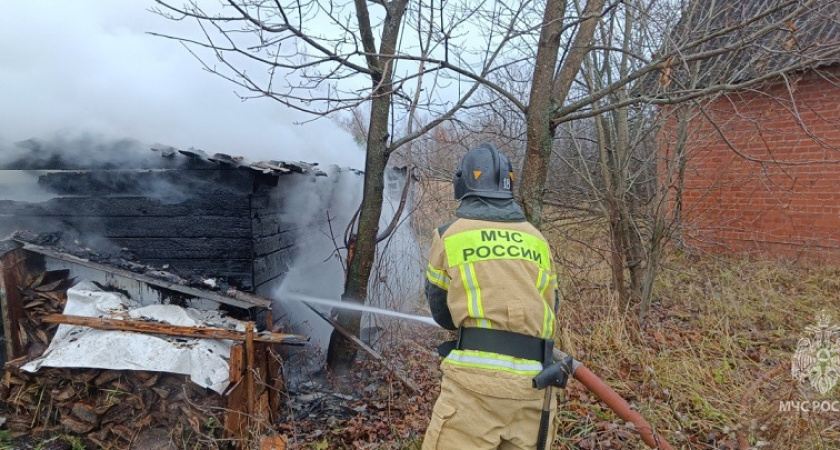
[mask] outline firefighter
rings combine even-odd
[[[541,415],[549,407],[544,392],[533,387],[533,378],[550,364],[557,302],[555,273],[550,248],[542,234],[530,224],[512,194],[514,176],[510,162],[493,144],[484,143],[464,156],[454,176],[455,199],[461,202],[455,214],[456,220],[437,229],[433,237],[426,274],[426,293],[433,319],[444,328],[457,331],[458,339],[444,343],[437,349],[443,358],[441,392],[435,404],[423,444],[423,450],[498,449],[530,449],[550,447],[552,431],[547,443],[537,444]],[[557,406],[555,397],[551,395],[549,420],[553,422]]]

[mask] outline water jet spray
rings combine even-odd
[[[284,297],[298,300],[307,303],[324,305],[339,309],[349,310],[379,314],[402,319],[415,321],[434,326],[439,327],[432,317],[409,314],[352,302],[346,302],[322,298],[291,292],[285,292]]]

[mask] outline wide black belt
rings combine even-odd
[[[458,331],[458,339],[442,343],[438,348],[438,353],[444,358],[453,350],[470,350],[490,352],[523,359],[541,361],[544,365],[551,362],[554,343],[552,339],[544,339],[504,330],[479,328],[467,328],[461,327]]]

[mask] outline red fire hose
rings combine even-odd
[[[654,432],[652,426],[639,414],[630,408],[630,405],[611,388],[581,363],[575,359],[572,366],[573,376],[599,398],[623,420],[633,423],[641,438],[651,449],[673,450],[672,446],[663,438]],[[568,356],[563,352],[554,348],[554,359],[559,361]]]

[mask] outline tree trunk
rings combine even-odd
[[[625,198],[622,199],[620,212],[621,216],[621,225],[622,241],[624,245],[624,266],[628,270],[630,278],[630,284],[628,288],[627,298],[634,303],[638,302],[642,298],[644,271],[647,259],[641,237],[638,229],[637,220],[645,220],[645,218],[638,218],[631,210],[631,201],[625,193]]]
[[[390,155],[389,140],[390,109],[393,95],[393,66],[400,26],[408,0],[396,0],[385,5],[386,10],[379,51],[375,50],[366,0],[354,0],[367,61],[372,73],[373,97],[371,101],[371,112],[367,136],[364,190],[354,251],[349,259],[345,289],[341,300],[365,304],[368,292],[368,284],[376,253],[377,236],[382,211],[385,169]],[[334,330],[331,335],[327,356],[327,367],[339,380],[349,374],[358,349],[350,340]],[[354,335],[359,336],[361,320],[361,312],[341,310],[336,321]]]
[[[599,154],[598,167],[604,187],[603,200],[609,228],[610,262],[613,289],[618,293],[619,302],[622,307],[626,307],[630,301],[627,292],[625,273],[626,249],[625,236],[622,230],[624,218],[621,209],[620,186],[620,181],[616,173],[615,137],[609,120],[603,114],[594,118],[596,129]]]
[[[631,142],[629,112],[627,108],[619,108],[612,112],[615,129],[614,151],[610,170],[614,177],[614,189],[613,194],[616,199],[619,217],[619,231],[622,235],[621,241],[623,245],[623,267],[627,269],[629,273],[630,283],[625,298],[634,303],[641,299],[643,287],[643,271],[645,255],[641,238],[638,228],[636,211],[634,207],[634,198],[630,185],[632,180],[630,172],[630,164],[634,148]],[[616,94],[619,101],[627,100],[627,89],[620,89]],[[629,13],[625,25],[626,30],[625,47],[629,41],[630,19]],[[623,75],[627,72],[626,63],[627,59],[625,52],[619,72]]]
[[[527,219],[538,228],[540,227],[543,199],[548,167],[556,126],[554,114],[565,101],[569,91],[587,53],[598,22],[598,15],[603,9],[606,0],[588,0],[581,20],[567,56],[559,70],[553,75],[556,68],[564,15],[566,8],[566,0],[547,0],[535,64],[534,74],[526,117],[527,133],[526,160],[523,169],[520,191],[520,196]]]
[[[368,284],[375,257],[377,236],[382,209],[384,184],[384,174],[388,159],[387,140],[389,136],[388,129],[390,106],[390,86],[388,86],[388,93],[373,99],[368,135],[363,196],[354,252],[348,263],[347,277],[345,281],[345,290],[341,300],[364,304],[367,297]],[[334,330],[331,334],[327,357],[327,368],[338,377],[348,374],[358,351],[355,345],[348,339]],[[361,313],[357,311],[341,310],[338,315],[337,320],[347,331],[358,336],[361,322]]]
[[[615,201],[608,199],[609,217],[610,243],[610,264],[614,289],[618,294],[620,304],[624,309],[629,303],[628,293],[625,278],[625,249],[624,236],[621,230],[621,218]]]
[[[547,0],[538,46],[526,120],[527,132],[527,140],[525,160],[522,172],[522,179],[520,189],[520,197],[526,217],[538,229],[540,225],[543,194],[549,158],[553,141],[554,130],[551,126],[551,115],[555,107],[550,94],[561,40],[562,20],[566,7],[566,0]]]
[[[653,286],[658,273],[661,251],[661,247],[664,240],[664,217],[656,217],[653,227],[647,264],[643,271],[643,275],[639,314],[638,318],[640,325],[643,325],[653,299]]]

